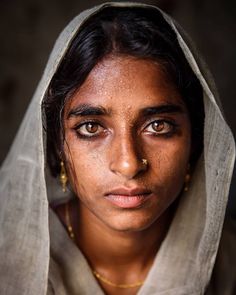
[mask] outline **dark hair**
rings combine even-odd
[[[47,145],[47,155],[48,163],[54,176],[58,174],[60,167],[60,153],[62,150],[64,135],[62,120],[63,108],[67,99],[71,97],[76,90],[81,86],[90,72],[96,64],[109,54],[131,56],[142,59],[146,59],[156,61],[162,65],[170,78],[175,84],[181,95],[189,111],[192,129],[192,140],[194,148],[191,158],[191,162],[195,162],[202,150],[203,144],[203,129],[204,113],[202,87],[189,65],[178,43],[176,34],[157,9],[135,7],[131,8],[111,7],[106,7],[101,11],[89,18],[81,27],[74,38],[51,81],[48,91],[44,99],[43,106],[46,117]]]

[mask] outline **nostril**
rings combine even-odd
[[[146,160],[144,165],[144,161],[139,159],[139,158],[136,157],[131,159],[132,158],[127,159],[117,158],[113,161],[111,162],[110,169],[112,172],[119,175],[130,179],[133,178],[142,171],[148,170],[147,169],[147,167]]]
[[[111,162],[110,166],[110,170],[114,173],[119,175],[130,179],[133,178],[142,171],[146,170],[148,165],[147,164],[147,160],[139,156],[144,153],[140,149],[140,142],[137,142],[137,139],[133,138],[129,133],[123,133],[118,135],[114,139],[113,144],[110,150],[110,158]]]

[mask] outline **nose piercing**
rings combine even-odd
[[[146,166],[148,165],[148,160],[147,159],[143,159],[141,160],[143,165]]]

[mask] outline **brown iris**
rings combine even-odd
[[[152,123],[152,127],[154,131],[155,130],[157,132],[163,131],[165,127],[165,123],[163,122],[156,122]]]
[[[87,132],[88,131],[90,133],[96,133],[97,132],[99,127],[98,124],[91,123],[87,123],[85,126]]]

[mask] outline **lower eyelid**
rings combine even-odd
[[[77,138],[81,139],[88,140],[95,138],[99,136],[99,134],[92,134],[90,135],[81,133],[75,130],[75,134]]]
[[[103,132],[103,130],[99,130],[99,127],[97,131],[93,133],[94,132],[90,132],[86,130],[82,132],[79,132],[79,127],[76,131],[78,132],[76,133],[79,133],[85,136],[88,136],[89,137],[97,135]]]

